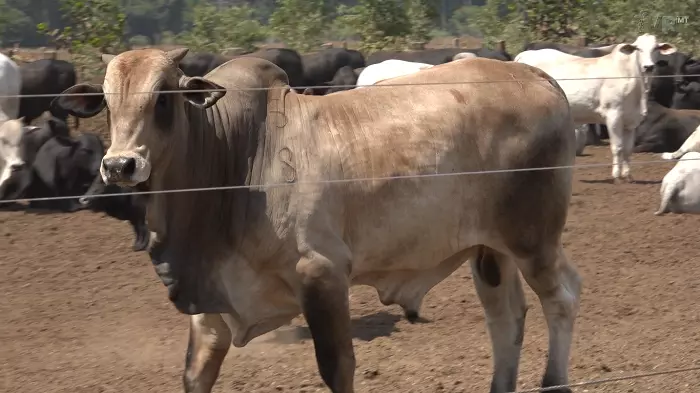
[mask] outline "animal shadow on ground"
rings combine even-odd
[[[12,202],[14,203],[0,203],[0,211],[9,212],[15,212],[22,211],[27,209],[26,206],[25,206],[21,204],[17,203]]]
[[[49,206],[36,206],[28,205],[24,207],[25,214],[40,215],[66,214],[71,214],[83,210],[89,210],[84,208],[78,208],[73,211],[68,211],[61,209],[57,207]]]
[[[651,185],[660,184],[663,182],[660,180],[640,180],[636,179],[632,182],[626,184],[639,185]],[[583,183],[590,184],[610,184],[610,185],[614,184],[614,183],[613,179],[603,179],[601,180],[579,180]]]
[[[402,316],[384,311],[381,311],[376,313],[352,319],[352,329],[353,337],[365,341],[371,341],[379,337],[389,337],[393,333],[401,331],[395,326],[402,318]],[[287,344],[296,343],[304,340],[312,339],[311,333],[308,326],[283,326],[273,332],[272,338],[264,341]],[[422,320],[424,323],[428,320]]]

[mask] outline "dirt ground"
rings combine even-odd
[[[0,291],[2,295],[0,331],[0,392],[46,393],[53,392],[180,392],[187,336],[187,319],[171,306],[146,254],[130,251],[133,235],[128,224],[88,212],[41,215],[18,212],[0,212]],[[658,184],[672,163],[633,166],[637,184],[614,186],[608,182],[609,168],[577,169],[564,247],[584,277],[582,305],[576,328],[570,377],[572,382],[699,365],[700,343],[697,331],[700,291],[694,263],[699,263],[697,241],[688,235],[697,233],[698,218],[690,216],[653,216],[659,201]],[[422,312],[429,322],[412,325],[402,319],[399,307],[382,307],[374,292],[360,286],[351,292],[357,362],[356,380],[357,392],[488,392],[491,368],[491,354],[482,311],[474,291],[468,267],[464,266],[428,294]],[[311,341],[300,317],[292,329],[258,339],[243,349],[231,348],[215,392],[306,392],[325,391],[316,370]],[[519,381],[521,390],[538,386],[545,362],[547,335],[539,303],[527,287],[530,305]],[[578,388],[576,392],[698,392],[700,371]],[[588,148],[589,156],[578,158],[577,163],[610,163],[610,153],[606,147]],[[658,155],[636,155],[634,160],[652,160]]]

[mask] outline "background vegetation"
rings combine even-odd
[[[506,40],[509,52],[518,53],[526,41],[544,40],[569,42],[586,35],[592,42],[605,43],[631,39],[642,32],[649,32],[673,42],[687,50],[696,49],[700,32],[700,0],[370,0],[0,0],[0,44],[5,47],[18,44],[22,47],[55,46],[65,49],[78,56],[88,50],[115,52],[134,46],[186,44],[194,50],[217,51],[234,48],[239,51],[251,51],[261,44],[281,43],[303,52],[315,49],[322,43],[331,40],[355,41],[360,49],[368,51],[414,47],[435,38],[465,35],[480,38],[486,46],[500,40]],[[672,24],[673,18],[661,23],[661,16],[687,16],[687,24]]]

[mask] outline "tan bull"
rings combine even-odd
[[[148,227],[156,234],[149,254],[178,311],[192,315],[184,383],[186,392],[210,392],[231,343],[238,347],[303,313],[311,330],[320,373],[332,393],[352,393],[355,365],[348,300],[349,287],[358,283],[375,287],[383,304],[401,304],[409,321],[416,321],[425,294],[469,259],[493,344],[494,368],[491,393],[515,391],[527,308],[518,270],[540,298],[549,327],[550,344],[543,386],[567,384],[570,344],[579,303],[580,277],[563,252],[561,238],[572,188],[572,169],[395,179],[385,177],[572,165],[575,157],[574,127],[565,95],[556,82],[541,71],[528,65],[485,59],[460,60],[382,83],[442,82],[427,86],[381,86],[321,97],[299,95],[289,89],[284,71],[266,60],[250,58],[233,59],[201,78],[183,76],[176,66],[187,50],[141,49],[103,58],[108,64],[103,85],[79,84],[65,92],[117,93],[113,94],[57,97],[57,104],[77,116],[90,118],[108,106],[112,143],[101,165],[104,182],[135,186],[155,191],[220,186],[252,186],[222,191],[163,193],[151,195],[148,207]],[[513,83],[443,85],[450,81],[513,80]],[[329,180],[380,178],[333,184]],[[156,94],[130,94],[145,91],[164,91]]]

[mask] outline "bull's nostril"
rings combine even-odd
[[[10,166],[10,171],[13,172],[17,172],[24,168],[25,165],[23,163],[21,164],[14,164]]]
[[[133,158],[127,158],[125,163],[123,169],[122,173],[126,176],[131,176],[135,173],[136,167],[136,160]]]

